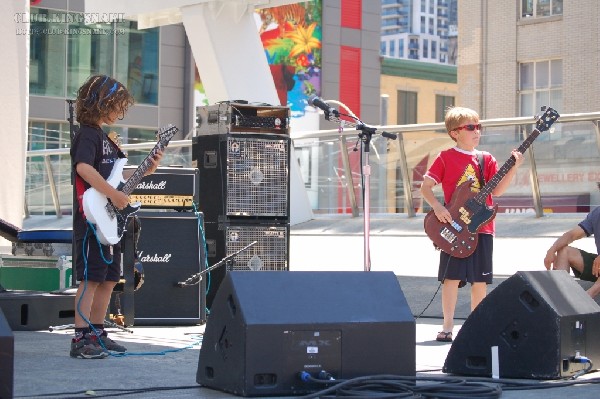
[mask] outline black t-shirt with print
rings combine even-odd
[[[117,159],[125,157],[124,153],[120,151],[101,128],[82,124],[75,138],[71,150],[72,163],[74,170],[78,163],[85,163],[94,167],[100,174],[106,180],[109,176]],[[86,222],[82,209],[80,209],[80,200],[76,200],[74,206],[74,215],[73,232],[75,239],[82,239],[87,229]],[[76,184],[77,194],[78,198],[83,195],[82,187]],[[79,177],[76,178],[82,181],[84,190],[88,189],[90,185]]]

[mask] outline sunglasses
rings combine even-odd
[[[469,131],[481,130],[481,124],[467,124],[469,125],[464,125],[456,128],[452,130],[464,130],[462,129]]]

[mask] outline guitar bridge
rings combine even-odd
[[[441,229],[440,233],[441,237],[445,239],[447,242],[452,243],[455,241],[456,241],[457,237],[453,232],[448,229],[448,228],[445,227]]]

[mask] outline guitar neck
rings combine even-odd
[[[480,204],[485,204],[486,199],[515,164],[515,158],[511,155],[509,158],[493,177],[485,185],[473,199]],[[517,149],[521,154],[524,154],[541,132],[537,129],[534,130],[523,142]]]
[[[131,176],[128,179],[123,186],[121,191],[129,196],[135,189],[146,173],[153,165],[152,160],[154,155],[160,150],[164,150],[168,143],[167,139],[165,143],[163,140],[159,140],[154,147]]]

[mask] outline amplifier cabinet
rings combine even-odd
[[[217,290],[227,271],[289,271],[289,241],[290,227],[288,223],[251,223],[236,220],[232,222],[206,222],[206,240],[208,263],[211,266],[251,244],[256,241],[254,245],[236,255],[220,267],[213,270],[209,278],[207,276],[207,304],[209,308]]]
[[[289,131],[290,111],[288,107],[282,106],[259,105],[231,102],[224,102],[213,105],[197,107],[196,111],[197,119],[197,135],[221,134],[238,133],[270,133],[284,135],[288,135]]]
[[[194,204],[197,204],[199,199],[199,171],[195,168],[167,167],[158,167],[155,173],[143,177],[130,196],[133,202],[140,202],[143,209],[172,209],[176,210],[193,209]],[[126,171],[137,169],[129,166],[124,169]]]
[[[204,278],[199,284],[180,287],[178,283],[183,282],[205,269],[205,248],[203,235],[204,231],[203,215],[189,212],[153,212],[139,211],[138,215],[141,227],[139,239],[136,249],[137,256],[143,267],[144,275],[144,282],[134,295],[134,325],[186,325],[201,324],[206,321],[205,289]]]
[[[253,218],[257,219],[268,218],[287,222],[289,218],[289,182],[290,138],[273,135],[239,135],[220,135],[198,136],[193,139],[192,149],[193,165],[199,169],[201,191],[199,195],[199,208],[204,214],[207,222],[217,222],[220,215],[229,218]]]

